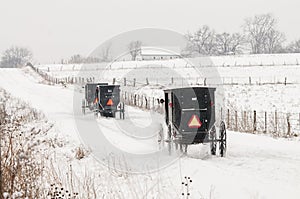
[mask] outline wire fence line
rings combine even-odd
[[[271,135],[275,137],[296,137],[300,136],[300,113],[289,113],[274,111],[273,112],[261,111],[237,110],[221,108],[216,116],[216,127],[222,121],[226,122],[227,129],[232,131],[249,133],[258,134],[267,134]],[[164,103],[161,103],[160,98],[151,97],[126,91],[121,93],[122,101],[127,105],[137,107],[141,109],[148,110],[152,110],[161,114],[164,114]]]
[[[139,85],[160,84],[165,85],[184,86],[197,85],[201,85],[205,86],[210,85],[256,85],[276,85],[280,84],[284,85],[291,84],[300,84],[299,78],[295,77],[294,78],[290,77],[264,76],[256,77],[258,76],[235,76],[229,77],[231,76],[215,77],[202,77],[171,77],[167,78],[159,77],[161,78],[147,77],[143,79],[138,77],[136,78],[129,79],[125,77],[123,78],[116,78],[112,77],[111,81],[115,82],[117,80],[126,84],[134,86]],[[83,77],[72,75],[74,76],[57,77],[37,68],[33,68],[36,72],[46,80],[54,84],[64,83],[71,84],[82,84],[92,82],[94,82],[99,79],[95,76],[88,76]]]
[[[273,111],[274,112],[266,111],[260,111],[238,110],[222,108],[219,111],[219,120],[225,121],[229,130],[251,133],[263,133],[270,134],[277,137],[285,137],[300,136],[300,113],[296,113],[286,112],[288,113]],[[134,93],[126,91],[121,93],[122,99],[125,104],[147,110],[153,110],[159,113],[164,113],[164,107],[162,103],[160,103],[160,99],[153,97]],[[66,78],[55,78],[50,76],[46,73],[35,68],[35,71],[39,74],[46,80],[54,84],[58,84],[62,82],[70,84],[84,84],[90,82],[95,82],[95,78],[68,77]],[[136,79],[129,80],[125,78],[121,81],[115,78],[111,79],[113,84],[118,83],[125,87],[134,87],[144,85],[153,85],[154,83],[147,78],[146,78],[144,82],[136,81]],[[175,84],[178,79],[170,77],[169,85]],[[207,79],[202,79],[203,83],[198,85],[207,85]],[[288,84],[286,80],[280,84]]]
[[[123,102],[127,105],[128,105],[140,108],[141,109],[148,110],[152,110],[159,113],[164,113],[164,103],[161,103],[160,98],[154,97],[150,97],[146,95],[138,94],[131,92],[125,91],[121,91],[121,98]]]
[[[273,135],[275,137],[287,137],[300,136],[300,113],[295,113],[271,111],[254,111],[256,110],[251,111],[247,110],[247,111],[242,110],[226,109],[221,108],[219,112],[221,120],[225,121],[229,130],[241,132],[254,133],[264,133]]]

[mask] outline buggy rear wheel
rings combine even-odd
[[[226,131],[226,127],[224,122],[222,120],[220,127],[220,148],[219,146],[220,150],[220,156],[223,157],[225,156],[227,146],[226,145],[227,136]]]
[[[170,123],[168,126],[168,130],[167,134],[168,138],[167,137],[168,147],[168,152],[170,156],[172,152],[172,127]]]
[[[209,134],[210,141],[210,145],[211,155],[216,155],[217,142],[216,139],[216,130],[215,126],[213,126]]]
[[[82,113],[85,114],[86,102],[86,100],[84,98],[82,101]]]

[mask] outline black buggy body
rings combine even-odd
[[[215,88],[205,87],[187,87],[185,88],[179,88],[164,90],[165,96],[165,118],[168,129],[168,140],[180,145],[180,147],[192,144],[205,143],[211,143],[211,150],[212,154],[216,155],[216,143],[220,141],[220,152],[223,157],[226,145],[226,132],[224,123],[222,121],[220,128],[220,139],[216,139],[215,116]]]
[[[84,93],[85,91],[84,98],[82,101],[82,112],[85,113],[86,108],[87,108],[92,111],[94,110],[96,106],[95,105],[97,102],[97,94],[98,96],[97,92],[96,94],[97,86],[106,85],[108,85],[108,83],[87,83],[84,87]]]
[[[118,85],[100,85],[99,87],[98,100],[98,111],[101,115],[102,116],[111,117],[115,117],[116,112],[120,111],[120,86]]]

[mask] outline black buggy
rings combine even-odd
[[[110,117],[116,117],[116,113],[119,112],[120,116],[120,119],[124,119],[124,105],[125,104],[120,101],[120,86],[118,85],[102,85],[98,86],[99,91],[98,89],[97,103],[96,114],[100,114],[101,116]]]
[[[84,87],[84,93],[85,91],[84,98],[82,101],[82,113],[84,114],[86,113],[86,109],[89,109],[90,111],[94,111],[96,107],[97,99],[97,87],[101,86],[102,85],[108,85],[108,83],[87,83]]]
[[[169,144],[169,151],[171,154],[171,147],[174,142],[176,149],[180,146],[180,150],[183,151],[183,145],[186,154],[187,151],[187,146],[193,144],[206,143],[210,143],[211,154],[216,156],[217,147],[217,143],[219,143],[219,148],[220,156],[224,157],[226,150],[226,132],[225,123],[221,122],[219,129],[219,135],[217,135],[215,124],[215,88],[201,87],[189,87],[185,88],[180,88],[164,90],[165,96],[165,118],[168,129],[167,137],[167,141]]]

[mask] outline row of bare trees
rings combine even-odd
[[[192,33],[187,33],[186,36],[189,42],[186,49],[184,53],[186,55],[200,54],[201,55],[224,55],[232,53],[236,54],[237,53],[241,53],[242,51],[242,47],[245,42],[245,40],[244,36],[238,33],[231,34],[225,32],[220,34],[216,34],[216,32],[212,29],[205,25],[198,29],[196,32]]]
[[[261,54],[284,53],[296,53],[300,52],[300,40],[296,41],[284,46],[285,38],[285,34],[277,29],[277,24],[278,22],[274,16],[270,14],[263,14],[261,15],[257,15],[251,18],[246,18],[242,27],[243,30],[242,33],[217,33],[212,29],[208,26],[202,26],[196,31],[192,33],[187,33],[186,38],[188,39],[188,43],[187,47],[184,52],[184,55],[188,56],[199,55],[218,55],[239,54],[249,50],[253,54]]]
[[[31,61],[33,56],[31,51],[29,49],[22,47],[13,46],[9,48],[2,53],[0,64],[0,67],[11,67],[15,68],[17,67],[24,66],[27,62]]]

